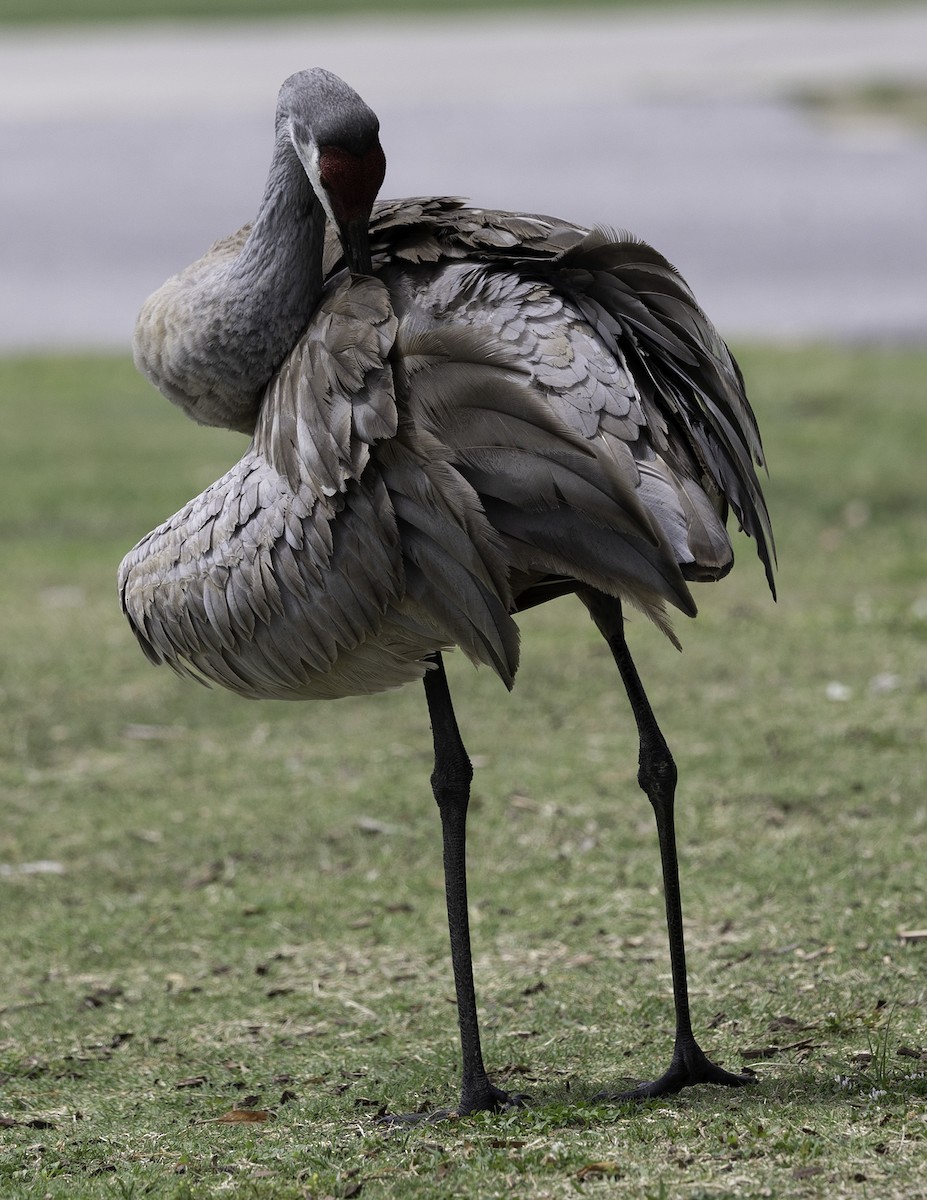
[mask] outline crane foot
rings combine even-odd
[[[431,1111],[400,1114],[381,1114],[377,1120],[380,1124],[395,1128],[405,1128],[421,1124],[437,1124],[446,1120],[452,1120],[483,1111],[495,1112],[524,1107],[529,1097],[523,1094],[506,1092],[490,1084],[476,1093],[462,1097],[461,1104],[455,1109],[440,1109]]]
[[[729,1072],[711,1061],[693,1039],[677,1042],[669,1068],[658,1079],[640,1084],[634,1088],[623,1092],[602,1091],[595,1096],[595,1100],[620,1101],[635,1101],[672,1095],[687,1087],[704,1083],[732,1087],[741,1087],[756,1082],[756,1075],[750,1071],[740,1074]]]

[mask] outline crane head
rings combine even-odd
[[[288,136],[321,205],[339,233],[349,268],[354,273],[370,274],[371,268],[368,228],[370,213],[385,174],[385,157],[379,141],[379,120],[355,91],[337,76],[321,67],[295,73],[287,79],[280,90],[277,112],[277,128]]]

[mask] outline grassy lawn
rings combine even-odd
[[[114,569],[133,541],[219,474],[243,449],[243,439],[196,428],[149,390],[122,358],[0,360],[0,537],[0,804],[0,1196],[17,1197],[525,1197],[608,1196],[649,1197],[907,1197],[927,1195],[927,942],[898,933],[927,930],[927,550],[923,479],[926,352],[741,348],[772,463],[769,496],[781,550],[780,603],[770,603],[751,545],[741,538],[738,569],[722,585],[701,588],[698,622],[679,622],[683,655],[635,619],[630,642],[680,767],[679,822],[695,1023],[707,1050],[731,1068],[753,1067],[760,1082],[745,1093],[701,1088],[631,1110],[591,1102],[594,1091],[661,1071],[669,1055],[672,1015],[656,845],[648,805],[636,786],[634,732],[609,657],[579,605],[565,599],[523,618],[524,660],[514,695],[455,656],[450,662],[463,734],[476,761],[471,880],[477,977],[489,1063],[500,1081],[534,1098],[526,1110],[385,1134],[375,1114],[454,1101],[457,1049],[441,890],[438,822],[428,787],[429,737],[421,689],[328,705],[253,704],[182,681],[144,661],[117,609]]]
[[[846,85],[839,85],[799,91],[794,99],[818,118],[833,124],[852,125],[864,121],[871,125],[906,125],[922,132],[927,130],[927,83],[904,84],[897,82],[877,81]]]
[[[167,18],[245,18],[374,15],[389,17],[397,13],[432,15],[460,13],[462,9],[487,10],[539,10],[564,11],[564,0],[398,0],[284,0],[125,0],[0,0],[0,22],[35,23],[62,21],[162,19]],[[580,8],[605,10],[654,8],[647,0],[581,0]],[[705,0],[659,0],[660,8],[704,7]],[[712,0],[714,5],[729,3],[741,7],[757,0]],[[827,0],[834,4],[846,4],[848,0]]]

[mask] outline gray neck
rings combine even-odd
[[[288,137],[282,132],[277,137],[270,171],[259,211],[241,252],[230,266],[227,287],[229,308],[226,335],[230,344],[239,344],[244,358],[253,360],[258,387],[267,381],[302,334],[321,295],[325,216]]]
[[[160,390],[198,422],[252,433],[267,385],[305,331],[321,296],[325,218],[288,137],[278,135],[267,186],[254,224],[237,254],[227,243],[219,243],[187,269],[171,279],[145,302],[136,327],[134,350],[136,364]]]

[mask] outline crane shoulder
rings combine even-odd
[[[453,197],[410,197],[376,202],[369,223],[371,248],[375,266],[390,261],[410,264],[465,259],[508,259],[521,256],[551,259],[581,241],[586,232],[582,227],[550,216],[477,208],[468,205],[465,200]],[[324,269],[328,276],[343,266],[341,247],[334,230],[329,227],[326,233]]]

